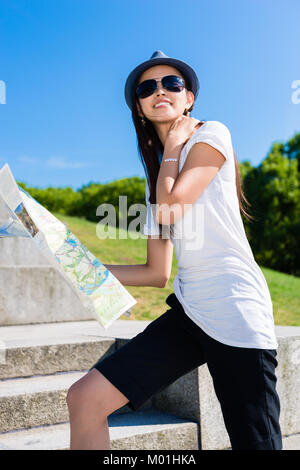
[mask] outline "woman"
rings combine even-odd
[[[277,342],[275,334],[271,299],[266,281],[254,258],[244,230],[240,212],[247,216],[241,203],[245,198],[241,189],[238,166],[228,128],[219,121],[199,121],[189,116],[199,89],[199,81],[194,71],[188,64],[156,51],[149,60],[136,67],[126,79],[125,98],[130,108],[137,133],[139,148],[147,177],[146,189],[147,219],[144,231],[147,236],[147,264],[131,266],[106,266],[125,285],[165,287],[171,274],[172,254],[174,245],[179,269],[174,284],[174,292],[165,299],[170,308],[143,331],[110,356],[99,360],[88,373],[70,387],[67,398],[71,430],[71,449],[110,449],[107,416],[126,404],[135,411],[153,395],[196,367],[206,363],[211,374],[233,450],[281,450],[282,442],[279,422],[280,404],[276,390]]]

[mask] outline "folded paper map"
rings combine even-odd
[[[24,237],[32,239],[51,264],[55,266],[66,281],[75,292],[86,309],[102,324],[104,328],[108,328],[111,324],[123,314],[129,311],[137,302],[118,280],[80,241],[68,228],[67,226],[55,217],[22,188],[18,186],[7,163],[0,169],[0,200],[5,207],[10,218],[0,228],[0,244],[3,237]]]

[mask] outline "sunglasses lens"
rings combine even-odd
[[[183,79],[175,75],[170,75],[162,78],[162,86],[169,91],[174,92],[181,92],[184,88],[185,84]],[[157,85],[156,80],[152,79],[144,81],[138,85],[136,90],[136,94],[138,98],[145,98],[151,95],[157,89]]]
[[[138,98],[145,98],[151,95],[156,89],[156,81],[154,80],[146,80],[138,85],[136,92]]]
[[[184,81],[180,77],[172,75],[168,76],[167,76],[162,79],[162,84],[168,91],[175,92],[180,92],[183,90],[184,86]]]

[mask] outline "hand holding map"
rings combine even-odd
[[[68,228],[65,224],[60,221],[33,198],[22,188],[17,185],[8,164],[5,164],[0,171],[0,197],[10,215],[9,219],[0,229],[0,244],[3,237],[27,237],[33,240],[52,265],[56,267],[62,276],[78,296],[82,303],[105,328],[109,327],[113,322],[137,303],[131,295],[113,275],[80,241]]]

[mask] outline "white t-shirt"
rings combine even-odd
[[[277,349],[278,345],[275,333],[272,301],[266,280],[254,257],[246,235],[239,208],[236,186],[235,164],[230,132],[226,125],[218,121],[206,121],[192,136],[182,149],[180,156],[179,173],[193,144],[197,142],[205,142],[220,151],[226,160],[216,175],[189,210],[174,224],[169,227],[169,237],[173,243],[178,265],[178,273],[174,281],[174,291],[186,314],[207,334],[219,342],[233,346],[264,349]],[[152,214],[149,199],[149,187],[146,181],[146,191],[147,216],[143,231],[145,235],[159,235],[159,227]]]

